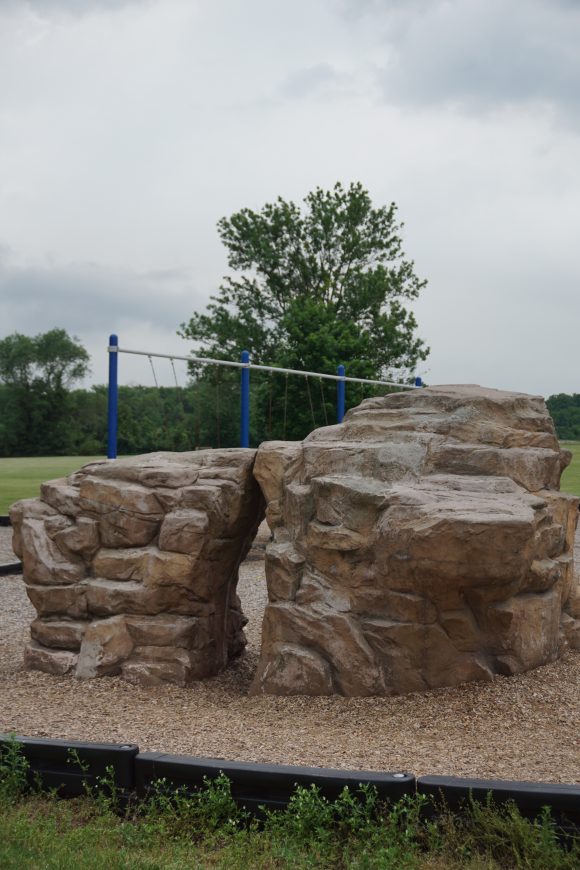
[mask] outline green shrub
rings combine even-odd
[[[534,820],[529,820],[521,815],[515,803],[510,801],[500,805],[494,804],[490,792],[484,803],[470,800],[459,813],[453,813],[444,807],[440,808],[436,829],[431,831],[429,846],[432,851],[438,851],[453,860],[473,860],[478,856],[502,868],[544,868],[552,870],[576,870],[580,865],[580,838],[568,838],[568,848],[564,848],[561,842],[561,834],[552,817],[549,807],[544,807],[540,816]]]
[[[240,829],[249,822],[249,815],[238,807],[231,793],[231,781],[221,772],[215,779],[204,778],[204,787],[189,793],[183,788],[172,789],[164,778],[155,782],[151,794],[138,810],[137,815],[150,823],[155,822],[164,830],[167,835],[172,837],[187,836],[198,840],[204,836],[220,833],[223,837]]]
[[[28,789],[27,773],[30,765],[21,753],[22,745],[16,739],[15,735],[11,734],[7,743],[0,745],[0,803],[12,803],[21,799]]]

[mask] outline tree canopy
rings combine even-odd
[[[181,328],[181,335],[194,340],[205,354],[223,358],[237,356],[242,348],[249,350],[255,362],[334,372],[337,363],[345,363],[354,376],[378,378],[396,370],[399,375],[410,375],[419,361],[426,358],[429,350],[415,334],[417,324],[412,313],[405,309],[404,302],[415,299],[426,283],[416,276],[413,262],[405,258],[395,204],[374,208],[368,193],[359,182],[345,188],[339,183],[330,191],[319,188],[305,196],[304,209],[281,198],[257,211],[245,208],[218,223],[219,234],[228,251],[228,265],[234,274],[226,277],[204,313],[196,313]]]
[[[89,355],[77,339],[71,337],[62,329],[54,329],[35,337],[15,333],[0,340],[0,456],[93,455],[105,452],[107,439],[107,386],[94,384],[90,389],[72,388],[88,371]],[[180,387],[119,386],[119,454],[136,454],[159,450],[191,450],[199,447],[236,446],[239,442],[239,415],[230,407],[219,408],[219,381],[211,377]]]
[[[67,428],[70,424],[70,386],[84,376],[89,370],[89,354],[77,340],[70,337],[64,329],[56,328],[33,337],[15,333],[0,340],[0,395],[2,410],[0,425],[0,440],[7,455],[27,455],[36,451],[40,432],[46,453],[58,452],[60,447],[67,439]]]
[[[549,411],[554,421],[557,433],[559,438],[567,440],[580,440],[580,394],[557,394],[549,397],[546,402]]]
[[[74,382],[84,377],[89,370],[89,354],[76,338],[71,338],[64,329],[56,328],[33,337],[14,332],[0,341],[0,381],[12,385],[17,385],[29,388],[37,387],[46,392],[68,388]]]

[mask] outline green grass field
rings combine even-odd
[[[91,461],[104,457],[66,457],[1,458],[0,459],[0,514],[6,514],[11,503],[19,499],[38,496],[41,482],[65,476]],[[574,460],[562,476],[562,491],[580,496],[580,442],[561,441],[562,447],[572,451]]]
[[[104,457],[67,457],[0,458],[0,514],[6,514],[10,504],[19,499],[39,496],[39,485],[44,481],[63,477],[78,469],[89,462]]]
[[[562,475],[561,484],[562,491],[580,496],[580,442],[564,441],[560,441],[561,447],[571,451],[573,455],[572,462]]]

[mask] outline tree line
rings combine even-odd
[[[567,440],[580,441],[580,394],[567,394],[561,393],[549,397],[546,402],[549,411],[554,421],[558,437],[563,440]]]

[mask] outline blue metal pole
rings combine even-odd
[[[340,425],[344,417],[345,411],[345,381],[340,379],[337,383],[337,421]],[[337,366],[337,372],[338,376],[343,377],[345,376],[345,368],[342,364]]]
[[[417,376],[416,378],[415,376],[415,385],[416,387],[420,387],[423,385],[421,377]]]
[[[112,334],[109,338],[109,346],[108,350],[109,356],[108,402],[108,423],[107,456],[110,459],[115,459],[117,455],[118,402],[118,335]]]
[[[240,434],[240,447],[249,447],[250,409],[250,369],[246,367],[241,369],[241,411]],[[240,358],[242,363],[249,363],[250,359],[249,351],[243,350]]]

